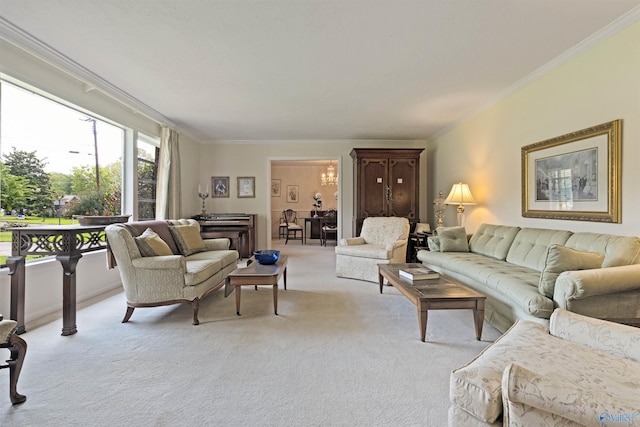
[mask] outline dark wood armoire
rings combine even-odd
[[[355,148],[350,153],[353,160],[355,205],[354,210],[354,235],[359,236],[364,218],[371,216],[395,216],[408,218],[411,223],[419,222],[419,161],[423,149],[377,149]]]

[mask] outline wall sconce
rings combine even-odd
[[[464,205],[472,205],[477,204],[471,193],[468,185],[461,182],[458,183],[454,184],[446,200],[445,199],[445,204],[457,204],[457,218],[458,226],[464,226],[465,218],[464,210],[465,211]]]

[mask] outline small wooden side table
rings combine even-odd
[[[236,294],[236,313],[240,316],[241,286],[254,285],[257,291],[257,286],[273,286],[273,296],[274,312],[277,316],[278,290],[278,284],[280,277],[284,277],[284,289],[287,290],[287,278],[286,274],[288,257],[282,254],[276,264],[268,265],[259,264],[252,256],[247,263],[247,267],[243,268],[238,268],[227,276],[225,286],[225,297],[235,290]]]

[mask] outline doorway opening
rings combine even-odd
[[[338,229],[336,236],[336,242],[340,237],[342,228],[341,207],[341,157],[322,157],[304,158],[280,157],[267,159],[270,185],[270,196],[268,200],[267,217],[267,228],[268,244],[271,248],[271,240],[280,238],[280,223],[282,212],[286,209],[292,209],[297,212],[298,224],[305,228],[303,243],[319,246],[321,242],[319,237],[319,220],[312,220],[316,214],[320,216],[329,209],[335,209]],[[337,177],[337,183],[331,184],[325,181],[323,186],[322,174],[327,175],[327,169],[333,168]]]

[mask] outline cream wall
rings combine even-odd
[[[336,171],[340,177],[338,206],[338,223],[341,236],[352,236],[353,204],[353,165],[350,153],[353,148],[426,148],[425,141],[371,141],[355,140],[333,141],[301,141],[224,141],[202,144],[200,148],[200,181],[202,185],[209,183],[212,176],[230,176],[230,198],[209,198],[206,202],[207,212],[238,212],[258,214],[258,248],[269,248],[272,234],[270,225],[277,219],[272,218],[272,199],[270,195],[271,160],[337,160]],[[256,198],[237,199],[236,176],[256,176]],[[420,217],[426,217],[426,149],[421,156],[420,171]],[[313,204],[311,198],[301,192],[302,199],[298,206],[306,206],[309,210]],[[196,199],[197,183],[190,188],[182,187]]]
[[[534,227],[600,232],[625,235],[640,235],[640,169],[637,165],[640,153],[640,23],[639,21],[559,67],[429,143],[429,196],[432,200],[440,190],[446,196],[454,182],[463,181],[468,183],[479,205],[467,207],[466,225],[468,231],[473,231],[483,222]],[[623,118],[622,165],[622,224],[523,218],[521,214],[521,147],[527,145],[610,121]],[[448,206],[444,225],[456,225],[455,207]]]

